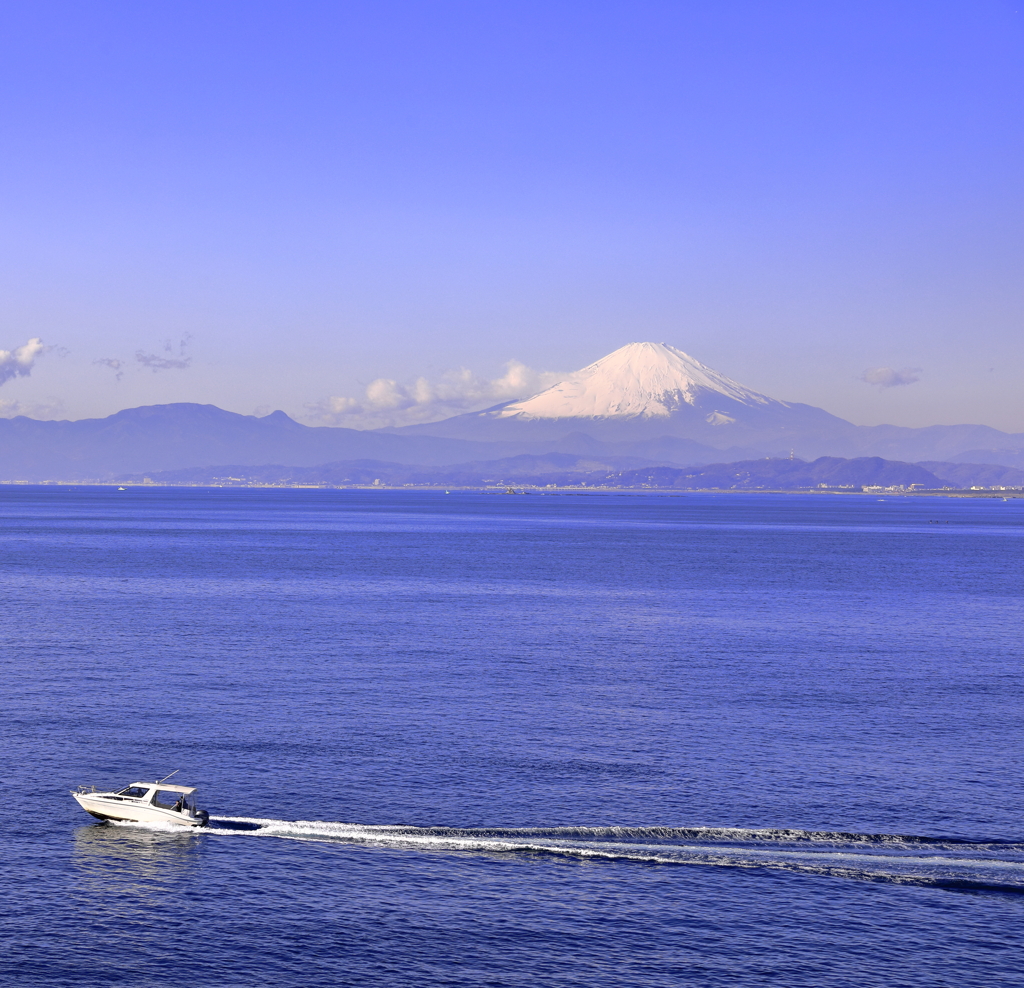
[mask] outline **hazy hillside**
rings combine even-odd
[[[986,487],[997,486],[1024,486],[1024,469],[993,464],[959,463],[925,461],[918,464],[940,477],[943,481],[951,486],[963,487],[980,486]]]
[[[974,466],[944,463],[914,464],[873,457],[850,459],[823,457],[809,463],[799,459],[760,459],[685,468],[657,465],[613,467],[589,457],[567,454],[523,455],[482,463],[466,463],[450,467],[411,465],[368,459],[331,463],[310,467],[290,467],[282,465],[247,466],[235,465],[164,472],[150,475],[151,482],[166,484],[262,484],[339,486],[380,484],[390,486],[412,485],[466,487],[505,485],[530,487],[594,485],[627,488],[692,489],[805,489],[822,487],[853,489],[865,486],[901,486],[920,485],[930,488],[1024,484],[1024,473],[990,465]],[[126,482],[142,482],[141,474],[122,478]]]
[[[566,435],[562,442],[484,442],[301,425],[279,411],[261,418],[236,414],[208,405],[183,403],[127,409],[103,419],[72,421],[40,421],[22,417],[0,420],[0,481],[65,481],[110,479],[121,475],[207,467],[217,464],[281,464],[293,467],[367,458],[428,466],[486,460],[529,452],[563,451],[612,458],[607,465],[625,466],[641,462],[704,462],[721,457],[719,452],[687,440],[659,440],[650,445],[653,455],[631,452],[630,446],[605,444],[583,434]]]

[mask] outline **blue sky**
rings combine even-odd
[[[980,422],[1024,432],[1024,183],[1024,17],[1018,0],[855,2],[529,2],[107,2],[38,2],[0,3],[0,352],[39,338],[51,349],[0,367],[2,413],[81,418],[145,403],[201,400],[246,413],[277,408],[323,422],[380,377],[408,395],[419,377],[459,405],[574,369],[634,339],[666,341],[761,392],[823,407],[859,423]],[[499,383],[512,359],[531,368]]]

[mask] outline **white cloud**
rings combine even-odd
[[[0,385],[17,376],[28,377],[38,356],[48,348],[44,346],[39,338],[32,338],[23,345],[12,350],[0,350]]]
[[[478,410],[506,401],[530,397],[564,378],[564,374],[536,371],[515,360],[507,362],[505,374],[494,380],[482,379],[466,368],[446,372],[434,383],[422,376],[411,384],[403,384],[391,379],[379,378],[369,383],[362,398],[330,397],[307,405],[307,420],[323,424],[365,429],[436,421],[458,414]]]
[[[909,385],[917,382],[920,378],[921,368],[908,368],[896,369],[888,367],[878,367],[865,370],[861,377],[863,381],[881,388],[886,388]]]

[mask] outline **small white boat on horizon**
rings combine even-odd
[[[189,827],[208,826],[209,818],[207,811],[198,809],[195,800],[196,788],[167,784],[165,780],[154,782],[134,782],[119,791],[98,791],[94,786],[81,786],[70,794],[85,811],[96,819],[148,823],[165,823]]]

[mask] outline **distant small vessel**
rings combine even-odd
[[[127,490],[123,487],[120,487],[116,490],[120,491],[124,491]]]
[[[102,792],[91,786],[81,786],[70,794],[85,811],[97,819],[150,823],[167,823],[189,827],[208,826],[209,812],[197,808],[194,796],[197,788],[167,784],[166,780],[173,776],[176,772],[157,782],[134,782],[120,791]]]

